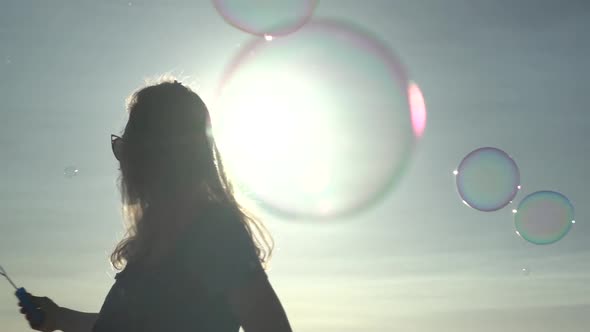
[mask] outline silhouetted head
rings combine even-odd
[[[129,119],[121,139],[115,143],[114,148],[121,167],[121,182],[125,203],[129,205],[139,204],[144,207],[169,201],[179,202],[190,196],[192,203],[203,202],[211,197],[207,197],[208,193],[217,196],[226,194],[216,164],[216,150],[210,133],[210,117],[206,106],[199,96],[188,88],[175,81],[166,81],[139,90],[130,97],[128,105]]]
[[[174,80],[168,79],[141,89],[130,96],[127,107],[129,118],[121,137],[112,136],[113,151],[120,164],[120,186],[125,214],[129,222],[127,238],[120,242],[110,259],[118,269],[124,262],[149,255],[154,246],[163,242],[175,240],[170,235],[181,223],[189,221],[191,213],[209,204],[232,210],[241,219],[251,234],[253,225],[261,236],[253,238],[263,262],[270,254],[269,238],[260,224],[253,218],[248,216],[235,199],[230,185],[224,173],[222,162],[212,137],[209,112],[203,100],[189,88]]]

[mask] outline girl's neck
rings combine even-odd
[[[150,219],[144,221],[150,223],[148,231],[149,235],[145,246],[146,250],[140,261],[141,265],[151,266],[158,265],[171,256],[174,252],[185,229],[193,223],[198,222],[198,214],[205,208],[205,204],[200,204],[194,200],[192,205],[185,201],[181,201],[167,206],[162,205],[157,207],[153,206],[149,212],[151,216],[145,216]]]

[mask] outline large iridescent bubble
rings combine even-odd
[[[561,240],[570,230],[574,221],[574,208],[568,198],[562,194],[554,191],[538,191],[527,196],[520,202],[517,209],[513,210],[515,226],[517,234],[527,241],[537,245],[551,244]]]
[[[509,204],[517,194],[520,187],[520,174],[518,166],[512,158],[505,152],[499,149],[492,147],[482,147],[471,152],[463,159],[454,173],[456,177],[456,184],[459,195],[465,204],[477,210],[488,212],[499,210]]]
[[[319,0],[212,0],[216,9],[226,22],[241,30],[255,35],[268,37],[283,36],[299,29],[310,19],[318,4]]]
[[[297,33],[268,41],[257,39],[246,45],[229,66],[218,90],[217,102],[213,110],[213,131],[232,180],[270,210],[285,216],[310,219],[335,217],[358,212],[375,202],[392,188],[399,179],[410,157],[414,142],[408,98],[408,76],[398,57],[385,45],[372,35],[360,28],[338,20],[319,20],[309,22]]]

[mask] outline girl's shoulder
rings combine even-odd
[[[196,222],[184,235],[185,239],[180,250],[180,265],[192,275],[197,276],[203,286],[213,293],[219,293],[236,286],[249,279],[255,274],[264,272],[252,238],[245,225],[240,218],[239,214],[231,209],[219,207],[211,207],[207,213],[202,215],[202,219]]]

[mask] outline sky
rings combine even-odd
[[[522,332],[585,331],[590,324],[590,244],[588,176],[590,153],[587,137],[590,121],[586,98],[590,68],[590,45],[585,32],[590,30],[590,3],[580,0],[555,1],[545,0],[368,0],[322,0],[313,16],[339,18],[359,25],[380,38],[399,56],[424,94],[429,115],[426,130],[409,159],[407,169],[397,185],[373,205],[353,215],[329,221],[291,220],[259,210],[277,245],[269,277],[285,307],[294,331],[360,331],[459,332],[518,331]],[[207,102],[229,61],[252,36],[227,24],[209,1],[103,0],[0,0],[0,211],[0,262],[17,284],[38,295],[49,296],[62,306],[97,313],[113,281],[114,272],[107,261],[111,250],[123,233],[117,181],[117,165],[111,153],[109,134],[120,132],[125,123],[124,99],[147,78],[169,72],[187,78]],[[456,193],[452,172],[467,153],[481,146],[494,146],[509,152],[519,165],[523,187],[515,201],[536,190],[556,190],[565,194],[576,208],[576,222],[567,236],[555,244],[537,247],[516,236],[510,207],[489,214],[466,207]],[[5,331],[27,331],[8,282],[0,286],[0,324]],[[72,165],[80,171],[75,177],[64,177],[64,169]]]

